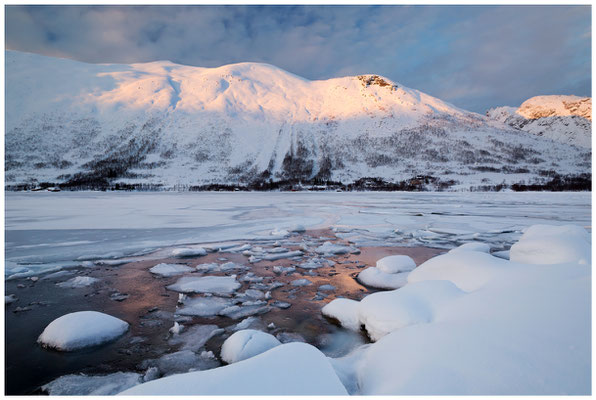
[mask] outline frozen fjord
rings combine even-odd
[[[166,246],[267,237],[273,229],[287,229],[298,224],[310,229],[334,226],[338,236],[360,246],[373,244],[423,245],[450,248],[467,241],[476,240],[491,243],[493,248],[508,248],[521,236],[520,230],[530,225],[544,223],[558,225],[571,223],[591,229],[591,193],[474,193],[464,192],[442,193],[381,192],[323,193],[188,193],[166,192],[141,193],[137,192],[70,192],[50,193],[30,192],[26,193],[6,193],[5,256],[7,278],[15,274],[32,275],[48,270],[55,270],[87,260],[99,260],[144,254]]]

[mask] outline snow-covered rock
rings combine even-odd
[[[194,269],[185,265],[160,263],[156,265],[148,270],[153,274],[165,277],[169,277],[183,274],[189,272]]]
[[[120,393],[122,395],[232,395],[253,396],[276,395],[347,395],[346,391],[326,357],[319,350],[312,346],[304,343],[288,343],[276,347],[266,352],[246,360],[222,367],[210,370],[172,376],[145,383]]]
[[[573,225],[555,226],[539,225],[535,225],[528,228],[524,233],[518,242],[513,245],[510,250],[510,260],[516,262],[532,264],[548,264],[567,263],[571,262],[583,264],[591,264],[591,240],[590,235],[584,228]]]
[[[475,251],[479,252],[490,253],[490,247],[488,244],[479,242],[469,242],[471,243],[466,243],[459,246],[449,251],[451,253],[463,251]]]
[[[78,375],[64,375],[42,386],[41,389],[51,396],[105,396],[114,395],[141,383],[141,377],[139,374],[130,372],[117,372],[112,374],[91,376],[82,374]]]
[[[321,311],[323,315],[333,318],[339,321],[342,326],[352,330],[359,331],[361,324],[359,319],[358,310],[359,302],[354,300],[342,298],[337,298],[324,306]]]
[[[513,268],[513,264],[504,259],[498,258],[484,252],[472,251],[461,251],[457,252],[452,252],[436,257],[432,258],[419,266],[408,275],[407,281],[411,283],[429,280],[445,280],[450,281],[462,290],[468,292],[476,290],[482,287],[504,270]]]
[[[281,342],[272,335],[261,331],[248,329],[249,330],[240,330],[231,335],[223,344],[221,350],[221,359],[230,364],[255,356],[281,344]]]
[[[408,272],[414,269],[416,265],[414,261],[411,257],[404,255],[394,255],[392,256],[388,256],[378,260],[376,263],[376,268],[385,273],[390,274],[395,274],[401,272]]]
[[[233,293],[236,290],[241,287],[241,283],[237,282],[235,276],[226,276],[222,277],[218,276],[205,276],[203,277],[182,277],[175,283],[166,287],[170,290],[186,293],[198,293],[229,294]]]
[[[385,289],[395,289],[404,286],[407,282],[407,278],[410,272],[388,273],[382,271],[376,267],[369,267],[359,273],[357,279],[363,284],[370,287]]]
[[[436,308],[447,304],[463,294],[454,284],[448,281],[437,280],[412,283],[394,291],[375,293],[365,297],[359,302],[357,307],[359,324],[363,325],[372,340],[376,341],[391,332],[407,326],[431,322],[436,314]]]
[[[42,346],[62,351],[72,351],[87,347],[98,345],[112,340],[120,336],[128,330],[128,323],[112,316],[102,313],[94,311],[81,311],[64,315],[54,320],[47,326],[37,340]]]

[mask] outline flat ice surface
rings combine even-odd
[[[175,264],[160,263],[160,264],[153,266],[149,271],[154,274],[165,277],[169,277],[183,274],[189,272],[194,269],[185,265]]]
[[[171,285],[167,286],[168,289],[184,293],[202,293],[225,294],[233,293],[237,289],[241,287],[241,284],[236,281],[235,276],[226,277],[216,276],[205,276],[203,277],[185,277],[179,278],[177,282]]]
[[[223,395],[261,396],[266,395],[347,395],[346,391],[327,358],[324,354],[314,347],[308,344],[295,342],[281,345],[254,357],[227,366],[206,371],[201,371],[176,375],[151,381],[120,393],[122,395],[192,395],[196,396]]]
[[[57,350],[66,351],[73,351],[86,347],[98,345],[116,338],[124,333],[128,330],[128,323],[117,318],[100,312],[92,311],[81,311],[64,315],[56,319],[49,324],[38,338],[38,342],[45,347],[53,348]]]
[[[117,372],[112,374],[106,375],[88,376],[83,374],[79,375],[68,375],[62,376],[45,385],[40,388],[51,396],[80,396],[84,395],[101,396],[115,395],[124,390],[139,384],[141,380],[140,374],[129,372]]]
[[[212,193],[62,192],[58,193],[38,192],[8,192],[5,196],[5,240],[6,276],[18,273],[33,274],[70,265],[79,258],[106,259],[144,253],[166,246],[182,247],[196,243],[207,247],[209,242],[249,239],[268,236],[276,228],[289,230],[297,224],[309,229],[336,226],[356,245],[393,243],[436,246],[450,248],[475,239],[488,243],[495,249],[507,248],[521,236],[521,229],[536,224],[562,225],[571,223],[591,228],[591,193],[414,193],[404,192],[382,193],[361,192],[281,193]]]

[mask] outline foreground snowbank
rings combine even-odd
[[[369,395],[424,394],[428,395],[589,394],[591,390],[591,339],[590,316],[591,266],[585,263],[590,250],[589,235],[581,227],[530,227],[517,244],[519,253],[524,255],[527,264],[492,257],[481,248],[466,248],[436,257],[421,265],[409,275],[407,285],[397,290],[372,294],[345,309],[329,304],[323,312],[340,308],[338,319],[349,321],[346,327],[354,328],[353,317],[365,327],[372,339],[378,341],[354,354],[334,361],[334,367],[346,382],[355,381],[359,384],[351,389],[354,394]],[[555,260],[565,260],[564,263],[544,265],[549,253]]]
[[[200,371],[172,376],[148,382],[120,393],[122,395],[267,395],[346,395],[347,393],[328,360],[323,354],[313,346],[303,343],[288,343],[274,348],[266,352],[246,360],[223,367],[205,371]]]

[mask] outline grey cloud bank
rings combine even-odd
[[[127,63],[166,60],[182,64],[209,67],[244,61],[267,62],[309,79],[324,79],[337,76],[370,73],[380,74],[400,83],[441,98],[463,108],[482,113],[489,107],[504,105],[516,106],[529,97],[544,94],[564,94],[591,96],[591,6],[232,6],[6,6],[6,48],[97,63]]]

